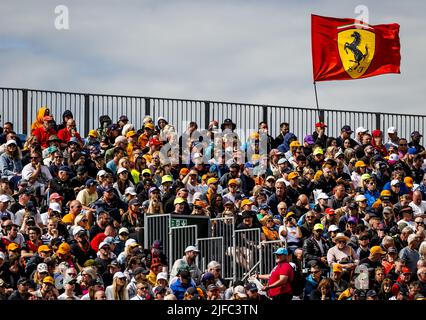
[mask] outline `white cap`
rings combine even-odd
[[[397,161],[399,160],[399,156],[398,155],[393,153],[394,154],[389,155],[389,159],[387,160],[392,161]]]
[[[317,198],[318,200],[321,199],[329,199],[329,197],[325,192],[324,194],[323,192],[319,194]]]
[[[194,153],[193,155],[193,159],[200,158],[204,157],[203,156],[202,154],[197,152],[198,153]]]
[[[49,209],[53,209],[51,210],[61,212],[61,207],[59,203],[55,202],[51,202],[49,205]]]
[[[246,291],[244,287],[240,285],[234,288],[233,293],[239,296],[240,297],[245,297],[243,298],[247,297]]]
[[[167,275],[167,273],[165,272],[161,272],[157,274],[156,280],[158,281],[160,279],[168,280]]]
[[[189,246],[185,249],[185,253],[192,251],[196,252],[200,252],[197,247],[193,246]]]
[[[392,133],[390,134],[397,133],[397,131],[396,127],[389,127],[387,131],[387,133]]]
[[[1,260],[5,260],[5,254],[2,252],[0,252],[0,258]]]
[[[100,170],[97,174],[98,178],[100,176],[102,176],[106,174],[108,173],[104,170]]]
[[[126,168],[121,167],[121,168],[118,169],[117,174],[119,174],[125,171],[129,172],[128,171]]]
[[[129,238],[125,243],[125,247],[129,246],[135,243],[137,243],[135,239],[131,238]]]
[[[202,193],[200,192],[195,192],[193,196],[193,202],[196,200],[202,200]]]
[[[393,186],[397,184],[400,184],[400,181],[396,179],[395,179],[391,181],[391,186]]]
[[[357,201],[355,202],[362,201],[366,200],[366,197],[363,195],[358,195],[355,197],[355,201]]]
[[[1,195],[0,196],[0,202],[9,202],[10,200],[8,196],[4,194],[3,194]]]
[[[282,164],[288,162],[288,161],[284,156],[283,158],[280,158],[279,162],[278,160],[278,164]]]
[[[337,158],[341,155],[344,155],[344,153],[340,148],[335,155],[335,158]]]
[[[39,273],[44,272],[48,272],[48,267],[46,263],[39,263],[37,266],[37,270]]]
[[[9,140],[6,142],[6,146],[10,146],[8,145],[13,144],[17,145],[17,142],[14,140]]]
[[[85,232],[86,230],[80,226],[76,226],[75,228],[74,226],[72,233],[74,237],[80,232],[82,231]]]
[[[126,278],[125,274],[123,272],[119,271],[115,273],[113,277],[113,279],[120,278]]]
[[[125,189],[125,195],[128,194],[133,195],[137,195],[137,194],[134,187],[129,187]]]
[[[100,250],[103,246],[108,245],[106,246],[110,247],[110,244],[104,241],[103,241],[99,244],[98,249]]]
[[[334,225],[330,225],[328,229],[328,232],[334,232],[339,230],[339,229],[336,225],[332,224]]]
[[[123,227],[121,228],[120,228],[118,233],[119,235],[124,232],[128,234],[129,234],[129,232],[128,228]]]
[[[267,181],[271,179],[273,179],[275,182],[276,178],[273,176],[271,175],[267,177],[265,181]]]
[[[362,127],[358,127],[355,132],[356,132],[356,134],[360,133],[364,133],[368,132],[368,129],[365,128],[361,126]]]

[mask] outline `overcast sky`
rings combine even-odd
[[[425,114],[426,82],[424,73],[426,68],[426,1],[419,1],[332,1],[310,0],[288,1],[212,0],[82,1],[31,1],[1,0],[0,5],[0,86],[84,92],[201,99],[306,107],[315,107],[315,101],[312,82],[310,13],[338,17],[356,17],[354,10],[357,5],[367,5],[371,24],[399,23],[401,43],[401,74],[390,74],[359,80],[318,82],[319,101],[322,108],[396,112]],[[62,4],[69,8],[69,30],[55,30],[55,7]]]

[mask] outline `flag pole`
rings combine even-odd
[[[314,88],[316,103],[316,105],[318,113],[319,121],[322,122],[323,122],[322,116],[320,110],[318,100],[317,90],[316,86],[316,82],[315,81],[313,82]]]

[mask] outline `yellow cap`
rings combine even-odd
[[[218,182],[218,179],[213,177],[211,179],[210,177],[207,181],[207,185],[214,184]]]
[[[355,165],[356,168],[361,167],[366,167],[366,165],[364,161],[360,160],[356,162]]]
[[[241,201],[240,206],[241,208],[246,205],[251,205],[254,203],[249,199],[245,199]]]
[[[343,268],[342,265],[338,264],[334,264],[333,267],[333,273],[339,272],[341,273],[343,272]]]
[[[174,204],[174,205],[184,203],[185,201],[186,200],[181,197],[177,197],[176,199],[175,197]]]
[[[294,215],[295,213],[290,211],[290,212],[287,213],[285,217],[286,218],[288,218]]]
[[[145,169],[142,171],[142,175],[147,174],[151,175],[152,173],[150,169]]]
[[[136,132],[132,130],[128,132],[127,131],[126,138],[128,138],[136,135]]]
[[[43,283],[48,283],[54,285],[55,283],[53,277],[49,276],[47,276],[43,278]]]
[[[296,147],[300,147],[301,145],[302,144],[298,141],[292,141],[290,144],[290,148]]]
[[[372,254],[376,254],[379,253],[383,255],[387,253],[383,250],[382,249],[380,246],[373,246],[370,250],[371,255]]]
[[[228,185],[235,184],[233,185],[238,185],[237,180],[235,179],[230,179],[228,183]]]
[[[145,123],[144,126],[146,128],[148,128],[152,130],[154,129],[154,124],[151,122],[147,122],[149,123]]]
[[[296,178],[300,176],[299,175],[298,173],[293,171],[294,172],[290,172],[288,175],[288,180],[291,180]]]
[[[92,137],[93,137],[97,138],[98,136],[98,132],[95,130],[90,130],[88,135]]]
[[[316,148],[313,152],[313,155],[321,154],[321,156],[324,152],[323,153],[323,149],[320,148]]]
[[[260,136],[258,132],[254,131],[256,132],[252,132],[250,135],[250,138],[253,139],[259,139],[259,135]]]

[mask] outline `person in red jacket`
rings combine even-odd
[[[43,126],[38,128],[33,131],[33,134],[41,145],[42,149],[48,148],[49,144],[48,140],[51,135],[55,135],[58,133],[54,130],[53,125],[54,127],[54,121],[52,116],[48,115],[43,117]]]
[[[58,138],[62,140],[61,144],[61,148],[64,149],[67,147],[67,143],[69,142],[71,138],[75,137],[80,145],[81,146],[83,146],[83,141],[80,135],[76,130],[76,123],[74,119],[68,119],[66,123],[66,127],[58,131]]]
[[[374,148],[380,155],[384,157],[388,155],[387,149],[383,143],[383,135],[381,130],[373,130],[372,133],[372,138],[371,144]]]

